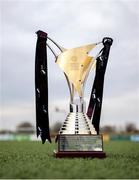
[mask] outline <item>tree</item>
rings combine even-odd
[[[101,130],[102,132],[107,133],[115,133],[116,131],[115,127],[113,126],[107,125],[101,128]]]
[[[134,123],[129,123],[125,125],[127,126],[125,128],[126,132],[136,132],[137,131],[136,127]]]
[[[34,127],[31,123],[27,122],[24,122],[20,124],[16,127],[16,132],[19,133],[27,134],[25,133],[30,134],[34,133]]]

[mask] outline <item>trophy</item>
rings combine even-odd
[[[60,46],[43,31],[37,31],[37,36],[38,36],[36,48],[35,73],[35,82],[36,104],[36,126],[37,136],[41,135],[42,143],[44,143],[47,139],[50,143],[51,141],[49,126],[48,95],[47,58],[47,48],[52,52],[55,57],[56,64],[60,67],[63,72],[67,82],[69,88],[70,96],[69,108],[69,112],[65,120],[62,125],[56,138],[56,142],[58,143],[58,148],[54,151],[54,155],[59,158],[64,157],[95,157],[102,158],[106,157],[106,153],[103,150],[103,136],[99,132],[100,117],[102,104],[103,93],[104,77],[108,59],[110,48],[113,42],[112,38],[107,37],[103,38],[102,42],[94,43],[74,48],[67,49]],[[90,71],[92,68],[95,69],[95,77],[93,82],[89,104],[87,110],[84,96],[85,84]],[[99,44],[103,44],[103,47],[94,58],[88,54]],[[58,48],[60,52],[59,54],[56,53],[48,41]]]

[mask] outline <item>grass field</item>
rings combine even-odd
[[[48,178],[48,179],[52,178],[56,179],[57,178],[80,178],[78,179],[87,178],[139,178],[139,143],[131,142],[118,142],[114,141],[116,142],[105,143],[104,146],[106,152],[108,156],[106,159],[89,159],[91,158],[84,159],[80,158],[68,159],[69,158],[63,159],[56,159],[53,155],[53,151],[55,144],[51,145],[47,143],[43,145],[39,142],[0,142],[0,178]]]

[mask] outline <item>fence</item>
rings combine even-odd
[[[27,135],[23,134],[22,135],[6,134],[0,134],[0,141],[40,141],[40,138],[37,138],[35,134],[31,135]],[[112,135],[104,134],[103,137],[104,142],[113,141],[128,141],[139,142],[139,134],[133,135]]]

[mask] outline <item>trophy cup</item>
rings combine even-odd
[[[53,40],[46,33],[42,31],[37,32],[38,37],[36,49],[35,77],[36,107],[36,120],[37,136],[40,135],[43,143],[44,143],[46,139],[51,142],[49,130],[48,100],[48,94],[47,71],[47,46],[55,57],[56,64],[60,67],[64,74],[69,88],[70,96],[69,108],[69,112],[65,120],[62,125],[56,138],[56,142],[58,143],[58,149],[54,153],[55,156],[60,158],[63,157],[94,157],[103,158],[107,156],[103,150],[103,138],[99,131],[99,126],[101,110],[102,103],[103,91],[104,77],[108,59],[110,48],[112,44],[113,40],[107,37],[103,38],[102,42],[85,45],[84,46],[68,49],[66,49],[60,46]],[[96,72],[92,89],[91,94],[89,105],[86,114],[86,104],[84,98],[84,94],[85,84],[90,71],[92,68],[96,68]],[[90,51],[94,49],[100,43],[104,46],[95,57],[89,55]],[[54,49],[49,45],[48,41],[50,41],[58,48],[60,52],[59,54],[55,53]]]

